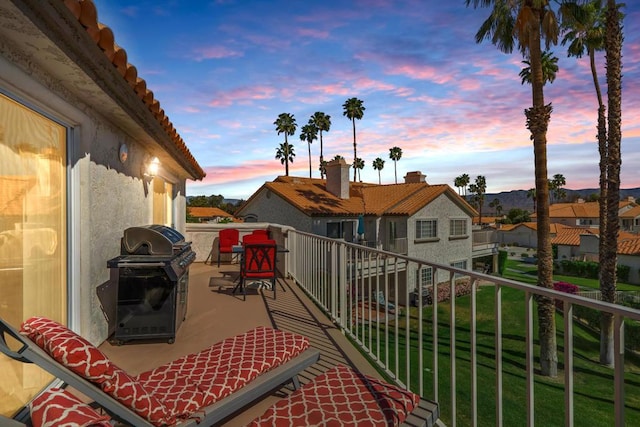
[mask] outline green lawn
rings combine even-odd
[[[598,337],[574,323],[574,382],[575,426],[613,426],[613,371],[598,364],[599,348]],[[504,426],[517,426],[526,424],[526,395],[524,295],[521,291],[503,288],[503,331],[502,335],[504,416]],[[477,299],[478,417],[480,426],[494,426],[496,422],[495,413],[495,337],[494,328],[495,286],[483,286],[478,292]],[[471,425],[470,391],[471,387],[470,340],[470,296],[456,299],[456,337],[455,341],[457,373],[456,379],[457,413],[456,420],[458,425]],[[535,425],[558,426],[564,425],[563,318],[557,314],[559,373],[557,378],[547,378],[536,374],[535,387]],[[450,384],[449,374],[451,357],[449,321],[451,310],[450,304],[439,304],[439,349],[439,396],[442,418],[446,425],[451,425]],[[418,382],[417,333],[412,333],[409,341],[411,358],[411,388],[427,397],[432,396],[433,382],[433,345],[431,307],[423,310],[423,334],[425,390],[416,390]],[[637,355],[626,354],[626,425],[640,425],[640,361]],[[388,344],[391,349],[388,364],[394,367],[396,339],[390,327]],[[398,360],[405,361],[406,337],[402,333],[397,339],[399,349]],[[410,313],[413,332],[417,331],[417,309],[412,308]],[[405,378],[406,367],[402,364],[400,378]],[[382,354],[379,358],[384,362],[386,357]],[[538,350],[536,339],[535,355]],[[384,332],[379,339],[384,340]]]
[[[530,264],[526,264],[519,260],[508,259],[503,277],[506,278],[526,283],[533,284],[537,284],[537,266]],[[577,285],[582,288],[588,288],[596,290],[599,290],[599,281],[595,279],[584,278],[572,276],[558,275],[554,275],[554,281],[563,281]],[[617,284],[617,289],[623,291],[640,291],[640,286],[619,282]]]

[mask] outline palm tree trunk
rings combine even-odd
[[[322,130],[319,131],[320,137],[320,165],[321,179],[324,179],[324,170],[322,166],[323,164],[323,145],[322,134]]]
[[[551,104],[544,105],[542,64],[541,63],[540,32],[539,27],[530,33],[529,48],[532,77],[532,90],[533,106],[525,111],[528,126],[533,138],[535,165],[535,178],[537,205],[537,243],[538,265],[538,286],[551,289],[553,285],[553,265],[550,232],[548,175],[547,168],[547,140],[546,135],[552,109]],[[553,377],[557,376],[557,351],[555,317],[555,308],[553,299],[546,297],[537,298],[538,306],[539,336],[540,346],[540,366],[542,375]],[[534,22],[539,22],[539,9],[534,9],[534,14],[538,15]]]
[[[312,178],[312,168],[311,157],[310,144],[308,141],[308,149],[309,167],[309,178]]]
[[[606,69],[608,93],[608,112],[607,177],[607,214],[605,242],[600,255],[601,283],[601,292],[604,300],[612,303],[615,299],[616,284],[617,246],[619,230],[619,217],[618,213],[620,180],[621,154],[621,78],[621,56],[622,34],[615,0],[608,0],[606,16]],[[607,365],[613,365],[613,317],[609,315],[601,315],[601,337],[600,362]]]
[[[354,158],[354,176],[353,181],[356,182],[356,175],[355,160],[357,159],[356,142],[356,135],[355,118],[352,118],[353,134],[353,138]]]
[[[397,184],[397,162],[398,161],[394,160],[394,172],[395,180],[395,184]]]

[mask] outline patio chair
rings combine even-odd
[[[276,260],[277,246],[275,240],[258,240],[262,237],[255,237],[256,241],[250,239],[244,242],[244,249],[242,257],[240,275],[240,281],[233,290],[234,295],[237,290],[243,291],[243,299],[246,300],[246,286],[248,281],[261,282],[270,282],[270,286],[274,293],[274,300],[276,296],[276,281],[277,277]]]
[[[36,364],[92,400],[116,420],[134,426],[180,426],[211,425],[218,422],[290,381],[298,388],[297,374],[315,363],[319,357],[319,351],[309,348],[308,338],[299,335],[266,327],[259,327],[240,335],[225,339],[200,352],[187,355],[147,372],[132,377],[116,366],[97,348],[84,339],[60,324],[45,318],[35,317],[24,322],[19,332],[0,318],[0,351],[9,357],[20,362]],[[78,415],[71,393],[50,389],[38,401],[34,400],[31,407],[35,411],[52,406],[40,403],[63,400],[75,410],[63,411],[71,416]],[[83,414],[90,415],[87,408],[81,408]],[[56,420],[55,425],[62,424],[64,420]]]
[[[233,246],[239,245],[239,231],[236,229],[227,228],[229,229],[224,229],[219,232],[218,243],[218,258],[217,263],[220,268],[221,253],[228,253],[233,254]]]
[[[376,301],[385,311],[394,312],[396,308],[394,304],[387,301],[386,300],[385,296],[383,291],[379,291],[376,296]]]
[[[257,229],[253,231],[252,231],[251,235],[262,236],[264,240],[269,240],[270,238],[269,231],[265,229]]]
[[[267,427],[285,425],[291,427],[303,427],[324,425],[354,426],[423,426],[434,427],[439,417],[439,406],[434,402],[427,400],[412,392],[367,375],[358,372],[344,365],[339,365],[328,370],[285,398],[280,400],[262,415],[251,422],[248,427]]]

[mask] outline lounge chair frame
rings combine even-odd
[[[0,351],[10,358],[25,363],[34,363],[76,390],[88,397],[105,410],[114,418],[134,426],[154,426],[149,421],[143,418],[87,380],[71,371],[53,359],[42,348],[0,318]],[[199,409],[197,413],[199,417],[185,420],[175,425],[181,427],[211,425],[221,421],[246,406],[291,381],[296,389],[300,386],[297,377],[300,372],[314,364],[318,361],[320,353],[317,349],[307,349],[301,354],[289,361],[262,374],[246,385],[230,395],[208,406]],[[14,351],[8,346],[7,335],[20,342],[20,348]]]

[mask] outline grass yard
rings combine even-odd
[[[574,323],[574,390],[575,426],[613,426],[613,371],[598,364],[599,348],[598,336]],[[502,337],[503,353],[503,422],[505,426],[526,425],[526,381],[524,292],[503,287],[503,330]],[[477,292],[478,421],[481,426],[496,426],[496,375],[494,322],[495,286],[483,286]],[[471,409],[470,296],[457,298],[455,307],[456,327],[455,333],[456,367],[455,393],[457,397],[456,420],[458,425],[471,425]],[[563,318],[557,314],[557,331],[559,370],[557,378],[541,377],[536,370],[535,389],[535,426],[564,426]],[[450,364],[451,360],[451,339],[449,327],[451,308],[450,304],[440,304],[438,308],[439,400],[443,422],[448,425],[452,424]],[[428,398],[433,397],[433,341],[432,308],[423,308],[424,390],[418,390],[418,340],[416,331],[409,338],[409,351],[411,356],[410,383],[413,390]],[[626,354],[626,425],[640,425],[640,360],[637,355]],[[394,328],[390,326],[388,343],[390,350],[388,365],[394,367],[396,340],[398,345],[398,360],[405,361],[407,336],[394,337]],[[418,330],[417,308],[411,308],[410,318],[412,332]],[[406,366],[401,362],[400,378],[405,379]],[[375,350],[377,340],[374,330],[373,344]],[[536,338],[534,353],[537,357],[538,351]],[[386,363],[386,355],[380,354],[380,359]],[[379,340],[385,341],[383,329]],[[367,327],[365,342],[369,340]]]

